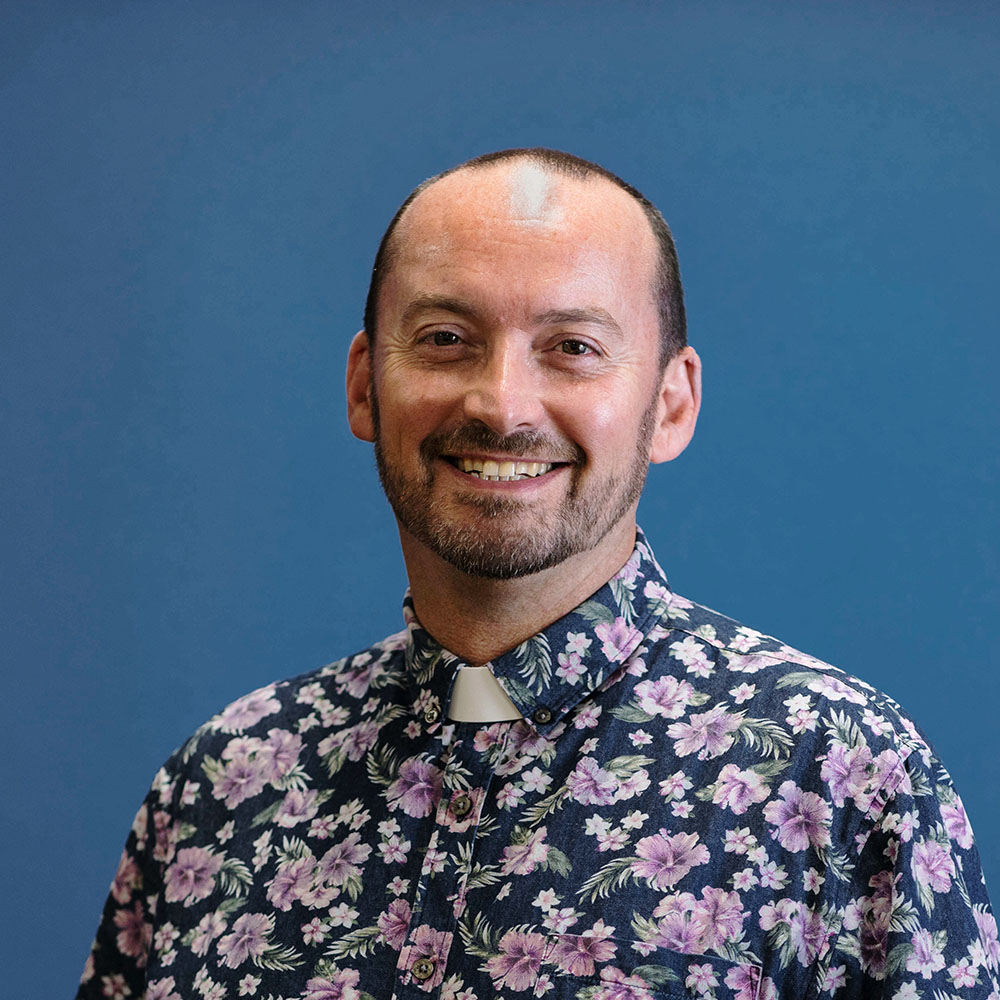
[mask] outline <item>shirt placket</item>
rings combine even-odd
[[[466,881],[474,859],[476,835],[494,776],[491,756],[476,750],[474,744],[478,723],[449,723],[442,726],[440,732],[442,779],[442,791],[411,906],[411,918],[406,939],[397,964],[395,1000],[425,1000],[429,996],[437,996],[450,971],[461,971],[463,951],[459,940],[456,950],[457,924],[465,905]],[[502,737],[505,743],[512,726],[507,723]]]

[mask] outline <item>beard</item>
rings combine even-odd
[[[419,446],[423,476],[406,476],[388,461],[382,444],[378,405],[373,385],[371,392],[375,457],[382,488],[399,522],[411,535],[457,569],[472,576],[500,580],[513,579],[540,572],[595,547],[633,508],[645,484],[658,395],[654,395],[642,417],[635,450],[625,474],[612,473],[602,480],[585,484],[586,454],[577,446],[567,447],[531,430],[500,436],[481,423],[473,421],[452,430],[429,435]],[[435,476],[434,461],[443,455],[474,452],[555,458],[570,463],[570,486],[564,498],[552,509],[516,497],[483,495],[477,491],[462,492],[442,503],[432,495]]]

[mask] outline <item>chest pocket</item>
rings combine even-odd
[[[550,934],[533,994],[550,1000],[710,1000],[760,1000],[762,975],[758,965],[734,962],[712,955],[683,954],[663,948],[650,949],[644,943],[642,952],[636,950],[630,940],[567,934]]]

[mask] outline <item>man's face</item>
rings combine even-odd
[[[640,208],[627,194],[605,180],[578,181],[546,173],[528,162],[449,175],[421,194],[410,207],[396,232],[398,252],[381,294],[372,381],[375,452],[384,489],[404,532],[463,572],[504,580],[537,572],[594,547],[626,517],[630,526],[645,478],[659,402],[658,317],[652,293],[656,243]]]

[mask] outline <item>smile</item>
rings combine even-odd
[[[463,472],[485,481],[506,482],[535,478],[551,471],[555,463],[509,460],[498,461],[486,459],[466,458],[455,458],[445,456],[450,463]]]

